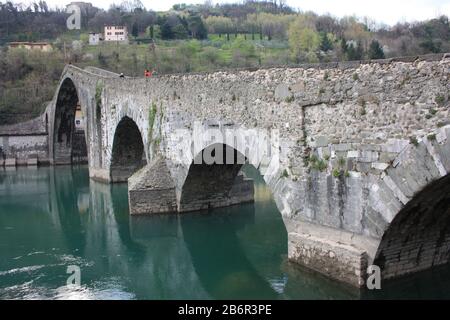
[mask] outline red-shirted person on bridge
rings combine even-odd
[[[152,75],[152,71],[151,71],[147,69],[145,69],[144,74],[145,77],[148,78],[146,77],[151,77]]]

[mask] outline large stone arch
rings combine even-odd
[[[61,82],[57,92],[52,113],[50,135],[50,150],[51,160],[53,164],[66,164],[87,162],[88,154],[86,131],[87,110],[80,98],[79,90],[73,79],[69,77],[65,77]],[[80,124],[75,125],[75,119],[77,108],[82,115]]]
[[[239,173],[242,164],[209,164],[203,163],[195,164],[196,158],[201,160],[204,153],[216,149],[223,150],[223,154],[231,154],[233,159],[243,159],[257,169],[269,187],[282,214],[283,203],[283,197],[277,195],[279,182],[282,178],[278,151],[279,147],[277,143],[274,144],[266,130],[250,129],[237,125],[230,125],[226,122],[214,121],[195,122],[192,129],[176,129],[163,136],[160,149],[162,154],[156,156],[146,168],[141,170],[129,180],[129,198],[131,214],[171,212],[181,212],[206,209],[253,201],[253,183]],[[228,140],[224,137],[229,137],[230,131],[237,138]],[[268,144],[269,151],[263,147]],[[203,180],[208,183],[203,183],[198,180]]]
[[[194,121],[191,129],[182,129],[171,135],[165,137],[167,146],[165,150],[166,162],[175,187],[178,211],[189,211],[224,206],[249,200],[247,182],[243,176],[238,175],[239,170],[244,162],[250,164],[257,169],[264,179],[275,198],[278,206],[282,213],[283,205],[280,197],[275,197],[277,184],[281,178],[282,165],[280,161],[279,138],[277,129],[272,131],[255,128],[250,129],[243,125],[225,120],[208,119],[201,121]],[[205,154],[211,157],[211,152],[220,152],[223,156],[222,163],[209,165],[200,161]],[[240,199],[223,197],[227,193],[232,194],[240,193],[244,196]],[[216,201],[208,201],[214,192],[218,192]],[[206,184],[200,183],[197,179],[213,180]],[[236,161],[240,164],[230,164],[227,155],[231,156],[231,162]],[[232,189],[229,183],[237,183]],[[222,182],[214,186],[218,180]],[[186,205],[189,201],[192,205]],[[223,188],[218,188],[219,184]]]
[[[386,221],[386,225],[374,258],[374,264],[381,268],[383,278],[388,279],[423,270],[450,262],[450,138],[450,127],[440,129],[438,134],[433,134],[414,144],[410,144],[397,158],[383,175],[380,182],[372,188],[374,195],[378,200],[378,209]]]
[[[111,154],[110,167],[110,178],[111,182],[126,182],[131,175],[141,168],[147,163],[144,142],[141,131],[135,121],[131,117],[123,116],[115,128]]]

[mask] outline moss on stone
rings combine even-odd
[[[148,135],[148,139],[149,145],[152,141],[153,129],[156,115],[157,111],[157,107],[155,103],[152,103],[149,109],[149,120],[148,118],[149,124]]]
[[[96,85],[95,95],[96,111],[96,112],[98,118],[101,114],[101,105],[102,103],[101,98],[103,90],[103,83],[99,81],[98,81]]]

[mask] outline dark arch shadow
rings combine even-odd
[[[450,262],[450,174],[430,184],[417,194],[395,217],[383,235],[375,257],[374,264],[380,266],[383,279],[393,278],[428,269],[432,267],[445,264]]]
[[[53,130],[53,157],[55,165],[56,164],[87,163],[87,149],[84,124],[82,122],[82,112],[76,87],[71,79],[66,78],[61,85],[58,94],[56,103]]]
[[[197,154],[191,164],[186,178],[182,188],[179,204],[179,212],[209,209],[227,206],[240,203],[253,201],[253,182],[245,179],[243,175],[239,173],[246,160],[245,156],[235,149],[225,144],[214,144],[207,147]]]
[[[110,168],[110,172],[111,182],[126,182],[130,176],[145,165],[146,165],[146,161],[142,136],[138,127],[134,121],[125,115],[120,121],[115,131],[112,152],[112,156]]]
[[[82,215],[87,213],[89,204],[84,202],[89,199],[89,179],[88,168],[84,166],[78,166],[72,167],[68,166],[64,166],[53,172],[50,177],[52,186],[51,196],[56,198],[54,201],[61,225],[61,232],[66,240],[67,247],[74,252],[77,250],[78,254],[83,255],[86,244],[86,239],[82,222]]]

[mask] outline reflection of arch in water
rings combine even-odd
[[[127,185],[121,184],[114,184],[109,187],[110,197],[110,201],[113,214],[116,221],[119,235],[120,238],[129,251],[133,253],[135,261],[140,260],[136,262],[143,263],[144,261],[145,247],[133,239],[131,235],[131,225],[128,204]]]
[[[86,244],[86,240],[82,224],[82,217],[83,213],[80,213],[80,208],[78,207],[80,195],[85,194],[89,195],[89,176],[87,167],[61,167],[56,169],[50,168],[50,179],[51,189],[50,196],[54,198],[54,205],[58,214],[60,223],[61,231],[66,240],[68,248],[72,250],[78,250],[82,256]],[[55,172],[57,169],[57,175]]]
[[[236,213],[236,208],[224,208],[216,209],[214,213],[206,215],[188,214],[180,216],[180,221],[184,240],[189,251],[196,272],[204,288],[212,298],[219,299],[233,298],[237,299],[252,298],[272,299],[278,296],[267,281],[259,275],[247,258],[242,248],[237,234],[238,230],[254,223],[254,204],[246,204],[241,206],[240,213]]]
[[[160,215],[144,216],[137,215],[135,216],[130,216],[130,230],[133,241],[145,248],[145,253],[142,258],[144,261],[138,265],[136,272],[141,276],[135,280],[134,287],[139,292],[143,292],[143,296],[148,297],[148,292],[153,293],[152,299],[207,299],[209,296],[202,286],[194,269],[189,251],[186,246],[181,229],[178,215]]]

